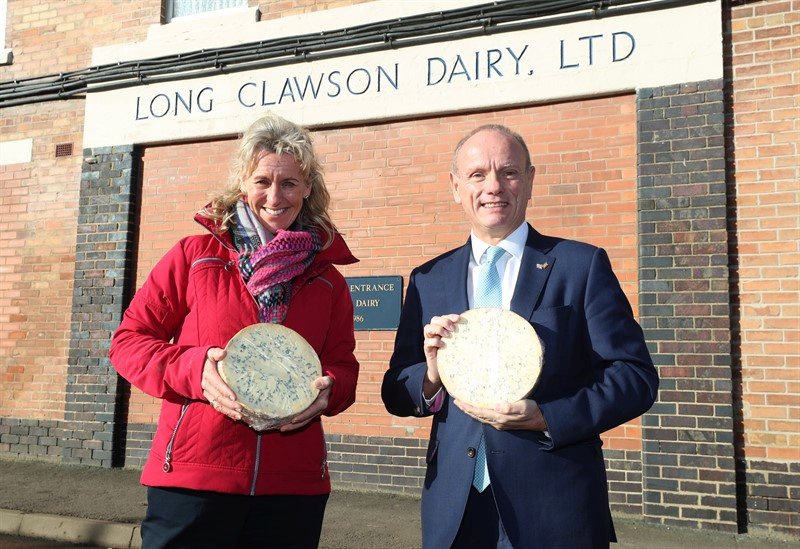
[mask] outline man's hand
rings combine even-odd
[[[423,396],[427,399],[431,399],[442,386],[437,365],[437,358],[438,350],[445,345],[444,339],[448,338],[455,329],[455,325],[458,321],[460,317],[456,314],[451,314],[447,315],[432,317],[430,324],[423,326],[423,334],[424,340],[423,344],[427,367],[426,375],[423,384]]]
[[[301,428],[320,415],[327,409],[330,395],[334,382],[332,378],[328,376],[323,376],[314,380],[314,387],[320,391],[316,399],[305,410],[294,416],[290,422],[280,427],[280,432],[290,432]]]
[[[480,422],[488,424],[499,430],[520,430],[547,431],[547,425],[544,417],[539,407],[535,401],[526,399],[511,403],[498,404],[491,408],[482,408],[473,406],[463,401],[455,400],[454,404],[467,414]]]
[[[235,392],[222,380],[218,370],[218,362],[222,360],[226,355],[226,350],[214,347],[208,350],[206,359],[203,370],[201,381],[201,386],[203,390],[203,395],[215,410],[235,420],[241,420],[241,404],[237,402]]]

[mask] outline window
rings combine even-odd
[[[178,17],[189,16],[228,8],[241,7],[247,7],[249,1],[245,0],[166,0],[165,8],[166,18],[168,22]]]

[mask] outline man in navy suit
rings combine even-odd
[[[422,534],[424,547],[434,549],[453,547],[556,548],[582,549],[607,546],[616,539],[611,517],[600,434],[646,412],[657,398],[658,378],[639,326],[603,249],[579,242],[542,235],[524,221],[535,172],[523,137],[503,126],[480,126],[461,140],[454,151],[450,180],[455,201],[462,205],[472,229],[468,242],[412,270],[389,369],[383,380],[382,397],[388,412],[400,416],[433,416],[422,499]],[[483,269],[489,268],[484,252],[491,245],[504,249],[496,265],[502,289],[502,306],[529,320],[544,344],[544,363],[534,392],[523,400],[481,409],[451,398],[441,384],[436,357],[464,311],[473,307]],[[477,461],[479,471],[488,469],[488,486],[473,485]]]

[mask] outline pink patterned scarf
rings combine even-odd
[[[247,288],[258,304],[259,320],[266,323],[281,323],[287,314],[291,298],[303,282],[321,270],[325,265],[317,265],[313,273],[309,269],[322,246],[316,230],[281,230],[267,243],[263,244],[254,224],[259,222],[244,202],[238,202],[232,230],[234,243],[239,253],[238,263]]]

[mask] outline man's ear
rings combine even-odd
[[[532,201],[532,188],[535,177],[535,167],[532,165],[530,168],[529,174],[528,195],[528,201]]]
[[[450,181],[450,185],[454,200],[457,204],[461,204],[461,198],[458,192],[458,181],[457,176],[450,172],[449,177]]]

